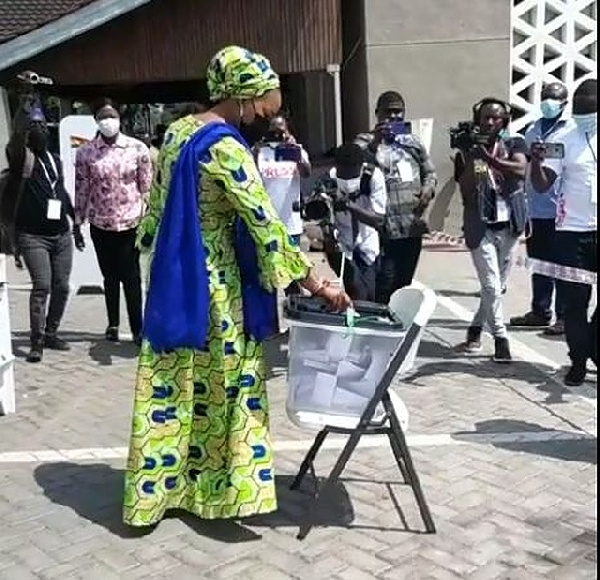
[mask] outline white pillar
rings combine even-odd
[[[341,79],[341,69],[339,64],[333,64],[327,66],[327,72],[333,77],[334,83],[335,114],[336,136],[336,144],[339,148],[343,143],[343,119],[342,102]]]
[[[7,162],[5,154],[5,148],[9,141],[11,126],[11,119],[7,91],[0,86],[0,170],[4,169],[7,165]]]
[[[9,315],[8,292],[8,283],[6,273],[6,256],[0,253],[0,416],[15,413],[15,387],[13,366],[14,360],[11,345],[11,335]]]

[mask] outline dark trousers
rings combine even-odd
[[[554,311],[558,320],[562,320],[564,316],[564,301],[561,288],[552,278],[538,274],[532,274],[532,302],[531,309],[534,314],[547,319],[552,319],[552,301],[556,288]],[[550,262],[554,262],[556,255],[556,235],[554,219],[533,219],[531,235],[527,240],[527,251],[529,258]]]
[[[363,258],[359,252],[355,251],[352,260],[347,259],[344,268],[344,288],[352,300],[359,301],[374,301],[375,299],[377,277],[379,269],[379,261],[369,265]],[[341,252],[327,253],[327,259],[330,266],[337,276],[341,275],[342,256]]]
[[[123,286],[131,331],[134,336],[141,334],[142,328],[142,301],[141,278],[139,259],[139,253],[135,246],[136,236],[136,229],[119,232],[107,231],[91,226],[91,235],[98,261],[104,280],[105,300],[109,327],[118,328],[120,324],[120,287]]]
[[[596,311],[593,315],[591,321],[587,317],[592,294],[592,285],[559,280],[557,284],[563,294],[565,310],[564,318],[566,338],[569,349],[569,355],[574,365],[584,365],[590,357],[595,363],[597,359],[597,332]],[[556,232],[557,261],[560,265],[573,267],[597,273],[597,232]]]
[[[397,290],[411,285],[417,268],[424,240],[420,237],[408,238],[383,241],[383,253],[380,272],[378,276],[376,298],[379,303],[388,304],[393,293]]]
[[[35,343],[41,341],[45,334],[51,336],[56,335],[66,308],[70,289],[69,283],[73,260],[73,245],[71,233],[67,233],[55,236],[43,236],[21,233],[18,236],[18,246],[30,275],[33,288],[30,295],[30,324],[31,340]]]

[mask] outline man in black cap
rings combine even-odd
[[[428,229],[424,214],[434,196],[437,183],[436,173],[427,149],[417,136],[412,133],[410,125],[405,122],[405,102],[402,96],[394,91],[387,91],[378,98],[376,109],[377,125],[372,132],[359,135],[354,141],[366,151],[368,161],[377,165],[385,175],[388,203],[383,227],[381,231],[382,251],[381,269],[377,286],[377,302],[387,304],[394,291],[412,284],[422,249],[422,240]]]

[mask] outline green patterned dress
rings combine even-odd
[[[262,346],[246,337],[243,324],[240,276],[234,252],[232,221],[237,214],[243,217],[256,243],[263,285],[268,289],[285,288],[293,281],[306,278],[311,265],[290,241],[283,225],[278,219],[265,191],[251,155],[233,138],[225,138],[210,149],[210,159],[200,165],[199,211],[210,279],[210,325],[207,351],[180,350],[169,354],[156,354],[146,342],[142,347],[136,385],[132,435],[125,482],[124,522],[132,526],[148,526],[160,521],[168,509],[184,509],[204,519],[237,518],[271,512],[277,509],[269,427],[269,412],[266,389],[266,373]],[[156,233],[170,182],[170,171],[182,147],[201,124],[193,117],[186,117],[172,125],[165,139],[151,195],[149,213],[142,225],[140,235]],[[243,167],[248,180],[240,183],[231,176]]]

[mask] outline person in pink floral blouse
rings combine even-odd
[[[98,133],[95,139],[78,150],[76,159],[75,206],[75,219],[78,226],[89,220],[92,239],[103,278],[108,322],[105,339],[114,342],[119,342],[120,310],[120,288],[123,284],[131,330],[136,343],[141,344],[142,320],[142,297],[139,255],[135,244],[137,227],[144,213],[152,179],[152,164],[149,150],[142,142],[121,133],[119,113],[111,102],[106,99],[96,109],[95,117],[98,123]]]

